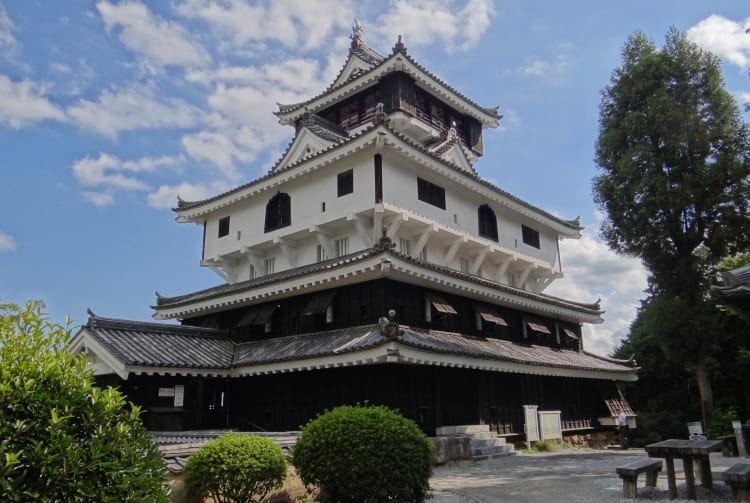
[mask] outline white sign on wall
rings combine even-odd
[[[184,403],[184,385],[176,385],[174,389],[174,407],[182,407]]]
[[[175,389],[173,388],[164,388],[160,387],[158,390],[158,397],[174,397],[175,395]]]

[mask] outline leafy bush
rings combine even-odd
[[[714,411],[711,425],[707,432],[709,438],[715,438],[734,434],[735,433],[731,422],[739,420],[738,412],[732,407],[725,408],[727,409],[719,408],[715,409]]]
[[[302,480],[307,484],[316,485],[320,490],[319,500],[324,503],[404,501],[421,503],[428,496],[434,445],[416,425],[396,412],[381,406],[341,406],[319,416],[305,425],[293,451],[293,462]]]
[[[84,501],[111,502],[169,502],[165,483],[166,473],[162,457],[140,422],[138,408],[128,404],[117,390],[96,388],[84,358],[68,355],[63,348],[71,335],[68,329],[47,320],[40,303],[30,301],[24,308],[11,304],[0,305],[0,480],[0,502],[36,501],[75,502]]]
[[[184,471],[184,480],[186,489],[189,495],[204,498],[209,496],[219,503],[244,503],[262,500],[269,492],[280,487],[285,479],[287,466],[283,451],[272,439],[235,433],[229,433],[208,442],[189,458]]]

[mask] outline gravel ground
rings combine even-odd
[[[622,497],[622,481],[615,472],[616,467],[647,456],[642,449],[633,449],[625,451],[582,450],[567,450],[559,453],[521,454],[515,456],[480,462],[467,461],[450,463],[436,468],[430,483],[433,492],[432,503],[480,503],[498,502],[509,503],[553,501],[557,503],[629,503],[633,501]],[[697,486],[697,501],[732,501],[731,489],[722,481],[721,474],[728,467],[741,462],[750,463],[750,459],[722,457],[719,453],[710,455],[714,484],[713,491]],[[660,474],[656,488],[645,488],[645,475],[640,475],[638,482],[638,500],[655,501],[688,502],[681,461],[675,460],[678,499],[669,500],[665,468]]]

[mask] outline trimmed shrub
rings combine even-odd
[[[323,503],[354,503],[394,501],[405,502],[423,502],[429,494],[429,478],[432,472],[434,446],[414,422],[383,406],[341,406],[318,416],[302,428],[302,433],[293,450],[293,463],[303,481],[320,489],[319,501]]]
[[[210,496],[218,503],[246,503],[255,501],[260,502],[271,491],[281,487],[286,477],[287,463],[282,450],[272,439],[236,433],[229,433],[216,439],[209,441],[188,459],[184,472],[184,484],[189,495],[204,498]]]
[[[0,502],[39,501],[72,502],[169,502],[163,458],[140,421],[138,408],[128,404],[118,390],[97,388],[83,356],[70,356],[64,349],[70,335],[69,329],[48,321],[43,313],[41,303],[30,302],[23,308],[12,304],[0,305]]]

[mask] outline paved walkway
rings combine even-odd
[[[521,454],[515,456],[479,462],[464,461],[451,463],[436,468],[430,483],[433,493],[432,503],[484,503],[497,502],[510,503],[533,502],[578,503],[618,503],[633,502],[622,497],[622,481],[615,472],[616,467],[647,456],[641,448],[622,451],[587,450],[570,450],[557,453]],[[742,462],[750,463],[750,459],[724,457],[719,453],[711,454],[711,465],[714,478],[714,489],[710,491],[697,487],[698,501],[732,501],[731,490],[722,480],[721,473],[731,465]],[[669,502],[665,467],[658,479],[657,489],[644,488],[645,475],[639,476],[638,500]],[[687,502],[681,461],[675,460],[679,497],[672,503]]]

